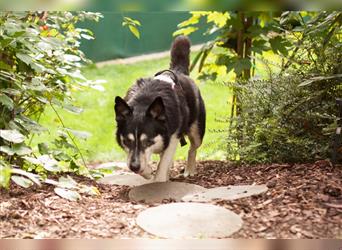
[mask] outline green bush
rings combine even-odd
[[[237,159],[237,154],[242,162],[311,162],[321,159],[328,159],[331,155],[332,136],[337,126],[337,113],[336,98],[342,97],[342,65],[341,24],[341,13],[322,13],[316,17],[315,21],[302,30],[306,35],[301,36],[301,41],[291,57],[291,62],[284,67],[280,75],[270,75],[269,80],[253,80],[233,85],[240,101],[242,113],[234,119],[228,141],[228,158]]]
[[[94,39],[90,30],[76,28],[77,23],[86,19],[97,21],[101,16],[97,13],[81,12],[74,13],[68,12],[0,12],[0,19],[0,119],[0,186],[8,187],[10,178],[19,185],[28,186],[35,182],[39,183],[39,177],[35,174],[39,173],[41,177],[46,177],[49,172],[64,171],[70,171],[81,172],[87,169],[76,161],[80,155],[80,151],[74,141],[74,137],[86,138],[88,133],[80,131],[75,131],[64,126],[63,121],[56,111],[56,117],[60,122],[61,126],[59,132],[54,141],[50,143],[46,142],[39,145],[37,150],[30,147],[30,142],[35,134],[40,133],[45,130],[39,123],[39,118],[46,106],[57,107],[61,107],[71,112],[78,113],[83,109],[72,105],[72,91],[79,91],[86,87],[98,87],[96,83],[88,80],[82,75],[80,69],[84,63],[89,62],[79,48],[81,39]]]
[[[337,111],[335,101],[335,97],[342,94],[341,90],[337,92],[332,92],[329,88],[314,93],[309,89],[297,86],[304,82],[302,77],[288,76],[286,77],[279,77],[272,80],[258,81],[250,81],[247,86],[242,84],[238,95],[241,101],[241,107],[243,111],[235,120],[228,139],[228,157],[234,159],[238,155],[243,162],[255,163],[264,162],[310,162],[320,159],[329,158],[330,154],[331,136],[336,126],[336,117]]]

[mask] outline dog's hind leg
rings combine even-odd
[[[195,122],[191,125],[188,135],[191,144],[188,153],[187,165],[184,171],[184,177],[190,176],[194,176],[196,172],[196,157],[197,149],[201,146],[202,142],[202,140],[201,136],[199,132],[198,124],[199,123]]]
[[[173,158],[175,154],[179,140],[176,135],[173,135],[168,146],[165,151],[161,154],[161,158],[159,163],[158,166],[154,181],[157,182],[165,182],[169,180],[169,171],[173,163]]]

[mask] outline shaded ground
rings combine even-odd
[[[244,224],[241,230],[231,236],[235,238],[342,238],[342,166],[334,167],[323,161],[315,164],[285,165],[232,166],[225,162],[217,161],[203,161],[198,164],[198,173],[196,177],[186,179],[187,182],[209,187],[243,184],[266,184],[270,188],[266,193],[256,196],[230,201],[217,201],[212,203],[227,208],[242,216]],[[24,189],[13,184],[10,191],[0,190],[0,238],[142,238],[154,238],[135,225],[135,216],[150,205],[133,203],[128,200],[129,187],[99,184],[84,178],[74,177],[79,181],[97,186],[101,193],[100,197],[84,197],[78,202],[71,202],[58,197],[53,191],[53,187],[46,185],[40,188]],[[179,169],[183,163],[177,163],[175,167]],[[178,170],[174,170],[171,175],[178,175]],[[185,181],[184,177],[172,180]]]

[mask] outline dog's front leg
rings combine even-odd
[[[179,140],[176,135],[173,135],[168,146],[165,151],[161,154],[160,162],[159,162],[156,174],[154,180],[156,182],[165,182],[169,180],[169,171],[171,167],[173,162],[173,158],[175,154]]]

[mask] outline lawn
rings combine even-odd
[[[103,84],[105,91],[102,92],[97,90],[91,89],[84,91],[77,91],[74,93],[75,103],[85,110],[79,115],[62,110],[58,111],[64,122],[65,126],[77,130],[82,130],[90,132],[91,136],[85,141],[79,140],[77,141],[85,157],[88,162],[120,161],[125,159],[125,154],[115,141],[114,97],[118,95],[123,96],[126,92],[128,88],[137,78],[141,77],[150,76],[160,70],[168,68],[169,57],[161,59],[145,61],[133,64],[129,64],[111,65],[98,68],[94,65],[85,69],[84,72],[85,76],[90,79],[102,79],[108,81]],[[198,159],[220,159],[224,158],[224,133],[213,132],[212,129],[218,130],[226,128],[226,123],[215,122],[215,117],[227,117],[229,114],[229,104],[231,97],[231,93],[228,87],[222,85],[197,81],[204,99],[207,110],[207,130],[204,142],[198,153]],[[35,137],[33,141],[34,144],[47,141],[57,130],[61,125],[53,111],[49,107],[41,117],[41,122],[49,131]],[[180,160],[186,159],[188,145],[178,149],[176,158]],[[196,73],[191,77],[196,78]]]

